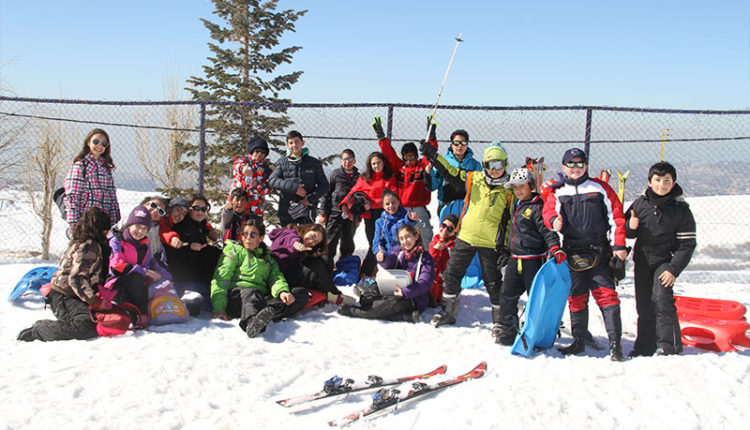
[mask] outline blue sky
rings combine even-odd
[[[282,44],[303,46],[292,65],[281,70],[304,70],[301,80],[285,96],[296,102],[377,102],[434,103],[455,42],[453,38],[463,31],[465,41],[459,48],[441,103],[463,105],[597,105],[675,108],[750,109],[750,3],[746,1],[512,1],[401,1],[382,0],[378,2],[281,0],[280,9],[310,9],[297,25],[297,32],[286,35]],[[164,81],[200,75],[208,53],[208,33],[198,18],[213,19],[211,1],[175,0],[113,2],[85,0],[78,1],[0,0],[0,84],[4,94],[32,97],[108,100],[165,100]]]

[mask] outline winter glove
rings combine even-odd
[[[429,133],[428,138],[429,141],[437,141],[436,131],[437,123],[432,121],[433,117],[432,115],[428,115],[427,118],[427,129]]]
[[[422,140],[420,143],[420,153],[425,157],[431,162],[432,162],[436,159],[437,151],[431,143],[427,141]]]
[[[375,116],[373,124],[372,122],[372,126],[379,141],[385,138],[385,134],[382,125],[382,120],[380,116]]]
[[[612,256],[609,263],[608,267],[609,273],[613,278],[617,282],[618,282],[625,277],[626,261],[621,259],[616,256]]]
[[[503,248],[497,250],[498,254],[497,262],[496,263],[498,270],[502,270],[507,265],[510,258],[510,254],[507,249]]]
[[[553,246],[550,250],[550,255],[551,253],[554,257],[556,262],[556,264],[560,264],[564,261],[566,260],[567,256],[565,252],[559,247],[557,246]]]

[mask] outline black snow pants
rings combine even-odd
[[[47,302],[57,320],[41,320],[36,322],[28,329],[23,330],[19,336],[19,340],[29,341],[34,340],[49,341],[77,339],[82,340],[97,337],[96,324],[92,320],[88,305],[77,297],[66,296],[52,289],[46,299]]]
[[[518,331],[519,327],[518,309],[517,308],[520,296],[525,292],[529,294],[534,277],[546,260],[544,257],[539,258],[523,259],[511,258],[505,271],[505,275],[499,296],[499,300],[501,316],[499,323],[502,328],[506,330],[513,330]]]
[[[658,277],[667,269],[667,263],[663,264],[652,270],[645,261],[636,261],[634,270],[635,276],[635,294],[638,317],[637,326],[637,333],[634,350],[647,355],[653,354],[657,348],[661,348],[670,354],[682,352],[681,332],[672,287],[664,287]]]
[[[454,247],[451,254],[451,257],[443,274],[444,286],[444,294],[459,296],[461,289],[461,281],[465,274],[475,254],[479,253],[479,260],[485,287],[489,295],[491,304],[494,306],[499,306],[500,302],[499,296],[502,283],[502,274],[497,266],[498,253],[494,248],[475,247],[460,239],[456,239]]]
[[[235,287],[228,293],[228,301],[226,309],[227,315],[231,318],[240,318],[239,326],[244,331],[249,320],[256,315],[263,309],[270,306],[274,311],[273,320],[278,320],[292,316],[304,308],[309,299],[309,295],[304,288],[297,287],[291,289],[291,293],[295,298],[295,302],[288,306],[279,299],[268,295],[264,295],[258,290],[254,288],[244,287]]]

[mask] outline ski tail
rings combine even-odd
[[[289,408],[301,404],[321,399],[385,386],[396,385],[409,381],[421,379],[425,379],[444,374],[447,370],[447,365],[443,364],[437,368],[427,373],[391,379],[387,380],[379,376],[373,375],[368,376],[364,383],[357,384],[351,379],[346,379],[335,376],[326,382],[335,381],[340,383],[333,389],[327,382],[322,390],[317,392],[275,401],[278,405]]]

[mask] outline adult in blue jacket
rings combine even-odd
[[[480,162],[473,157],[473,152],[469,146],[469,135],[467,131],[460,129],[453,131],[450,137],[450,145],[446,153],[445,158],[450,165],[464,171],[478,171],[482,170],[482,166]],[[465,196],[465,188],[455,186],[450,183],[445,181],[444,177],[433,166],[431,174],[432,178],[431,187],[431,191],[438,190],[438,201],[439,199],[438,214],[441,209],[452,201],[457,200],[463,200]]]

